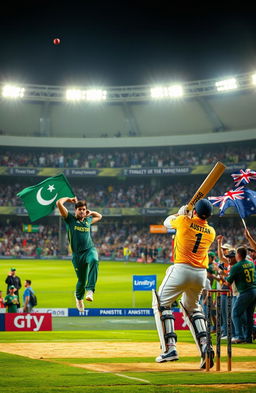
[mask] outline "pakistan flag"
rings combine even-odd
[[[66,178],[63,173],[59,175],[54,177],[48,178],[40,183],[36,185],[28,187],[19,192],[17,196],[21,198],[25,206],[28,213],[29,217],[32,222],[50,214],[54,209],[56,205],[57,200],[63,197],[69,197],[71,198],[75,196],[73,191]]]

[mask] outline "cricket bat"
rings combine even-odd
[[[206,196],[214,186],[224,172],[226,167],[223,163],[219,162],[217,162],[211,171],[197,190],[189,202],[187,206],[187,210],[190,211],[193,209],[197,201],[198,201]]]

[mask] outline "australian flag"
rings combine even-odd
[[[208,197],[208,200],[214,205],[220,208],[220,216],[223,216],[227,208],[231,207],[235,207],[242,218],[244,218],[248,216],[256,213],[256,192],[243,187],[239,187],[234,190],[227,191],[223,196],[213,197]]]
[[[235,183],[235,185],[236,187],[248,184],[251,180],[252,180],[256,181],[256,171],[254,171],[250,169],[245,169],[247,170],[239,169],[241,170],[237,173],[231,174],[232,177]]]

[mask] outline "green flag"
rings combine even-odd
[[[47,179],[38,184],[24,189],[16,195],[21,198],[27,210],[29,217],[32,222],[38,219],[48,215],[53,211],[56,205],[57,200],[63,197],[71,197],[71,198],[75,196],[69,183],[64,174],[60,174],[60,175],[53,177]]]

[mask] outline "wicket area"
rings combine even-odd
[[[232,345],[231,341],[232,335],[232,321],[231,317],[232,303],[232,294],[230,290],[207,290],[207,313],[206,317],[207,321],[207,337],[206,360],[206,371],[210,371],[210,365],[211,347],[212,343],[211,338],[211,311],[213,302],[212,299],[212,294],[216,293],[216,358],[216,371],[221,371],[221,366],[220,362],[221,358],[221,295],[226,293],[227,299],[227,306],[226,310],[227,316],[227,371],[231,371],[232,367]]]

